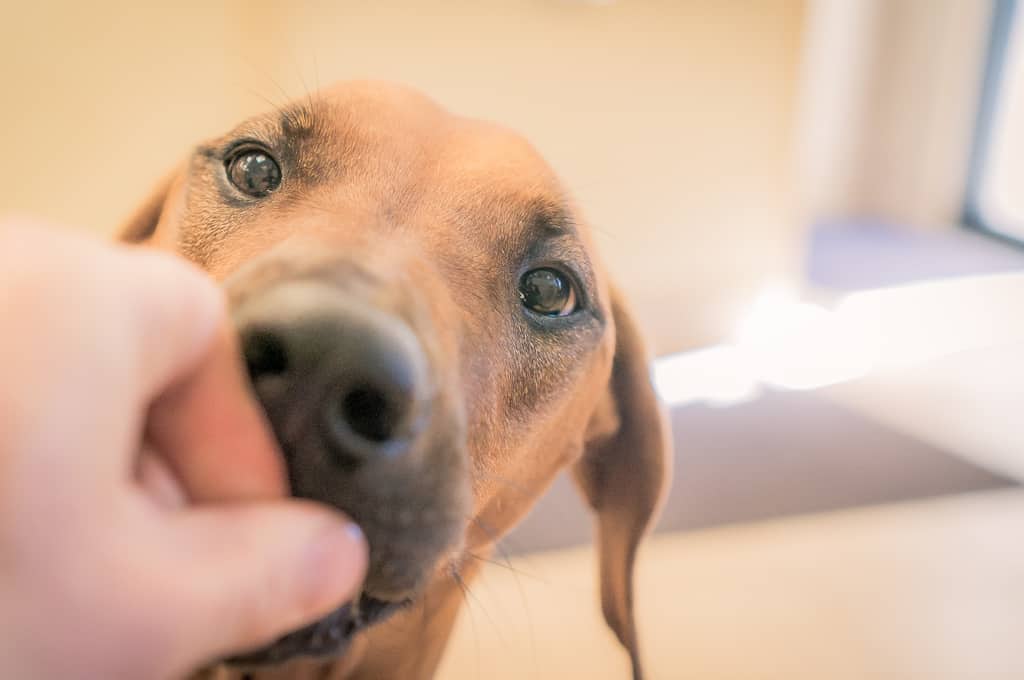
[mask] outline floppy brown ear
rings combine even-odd
[[[117,240],[129,243],[141,243],[152,237],[164,212],[166,204],[180,174],[176,170],[167,174],[154,188],[146,199],[121,226],[117,233]]]
[[[616,347],[608,390],[591,421],[585,451],[574,470],[576,479],[596,515],[600,565],[601,599],[604,617],[630,655],[634,680],[641,680],[642,672],[633,607],[633,567],[639,543],[653,523],[671,475],[671,448],[667,419],[650,380],[648,357],[641,337],[620,296],[613,291],[612,309],[616,330]]]

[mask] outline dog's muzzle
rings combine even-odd
[[[406,323],[392,315],[351,299],[324,283],[295,282],[276,286],[240,309],[235,316],[241,332],[243,351],[251,379],[283,440],[292,440],[312,429],[342,468],[353,470],[364,465],[383,464],[409,453],[429,419],[433,387],[420,342]]]
[[[251,664],[280,662],[296,656],[323,656],[343,651],[354,634],[384,618],[414,598],[462,538],[468,510],[463,414],[445,394],[439,372],[420,339],[423,332],[395,310],[384,308],[372,291],[348,288],[334,280],[312,277],[285,279],[238,297],[232,311],[254,389],[266,412],[285,458],[293,495],[327,503],[343,511],[362,527],[370,547],[370,560],[360,599],[314,624],[284,636],[269,647],[238,657],[239,662]]]

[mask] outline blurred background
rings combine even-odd
[[[527,135],[565,179],[597,229],[602,252],[632,303],[656,355],[653,376],[670,409],[676,442],[676,480],[657,534],[641,554],[637,596],[642,644],[652,678],[1021,678],[1024,671],[1019,621],[1024,610],[1024,492],[1024,314],[1024,28],[1016,0],[310,0],[294,2],[81,3],[40,1],[8,7],[0,29],[2,99],[0,213],[27,213],[109,234],[192,144],[249,116],[338,79],[383,78],[417,86],[456,112],[503,122]],[[560,479],[473,589],[439,678],[626,678],[628,663],[599,618],[588,518],[567,480]]]

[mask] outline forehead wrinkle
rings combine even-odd
[[[577,226],[565,200],[554,200],[545,197],[531,200],[526,208],[528,221],[527,226],[534,238],[539,239],[576,234]]]
[[[445,210],[456,229],[465,234],[484,251],[505,261],[515,261],[542,244],[555,240],[574,239],[578,236],[577,224],[567,203],[547,186],[537,186],[524,190],[496,192],[490,187],[478,185],[453,201],[449,200]]]
[[[567,206],[563,201],[547,196],[537,196],[524,201],[519,197],[512,197],[504,210],[512,217],[512,223],[518,227],[511,235],[511,241],[516,244],[515,249],[520,250],[530,244],[550,241],[554,239],[570,238],[576,235],[576,225]]]

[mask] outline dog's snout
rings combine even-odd
[[[271,416],[294,427],[315,428],[340,464],[351,467],[382,459],[394,459],[407,451],[429,414],[431,387],[423,350],[414,333],[405,322],[391,314],[350,299],[324,283],[288,283],[267,292],[242,307],[237,316],[245,359],[251,378]]]
[[[404,333],[395,334],[395,329],[364,328],[362,332],[346,332],[342,327],[340,340],[334,352],[329,352],[323,371],[333,374],[332,386],[321,407],[322,426],[328,443],[344,462],[358,462],[373,457],[399,455],[407,448],[427,407],[424,399],[422,380],[417,369],[421,360],[418,343],[404,342]]]

